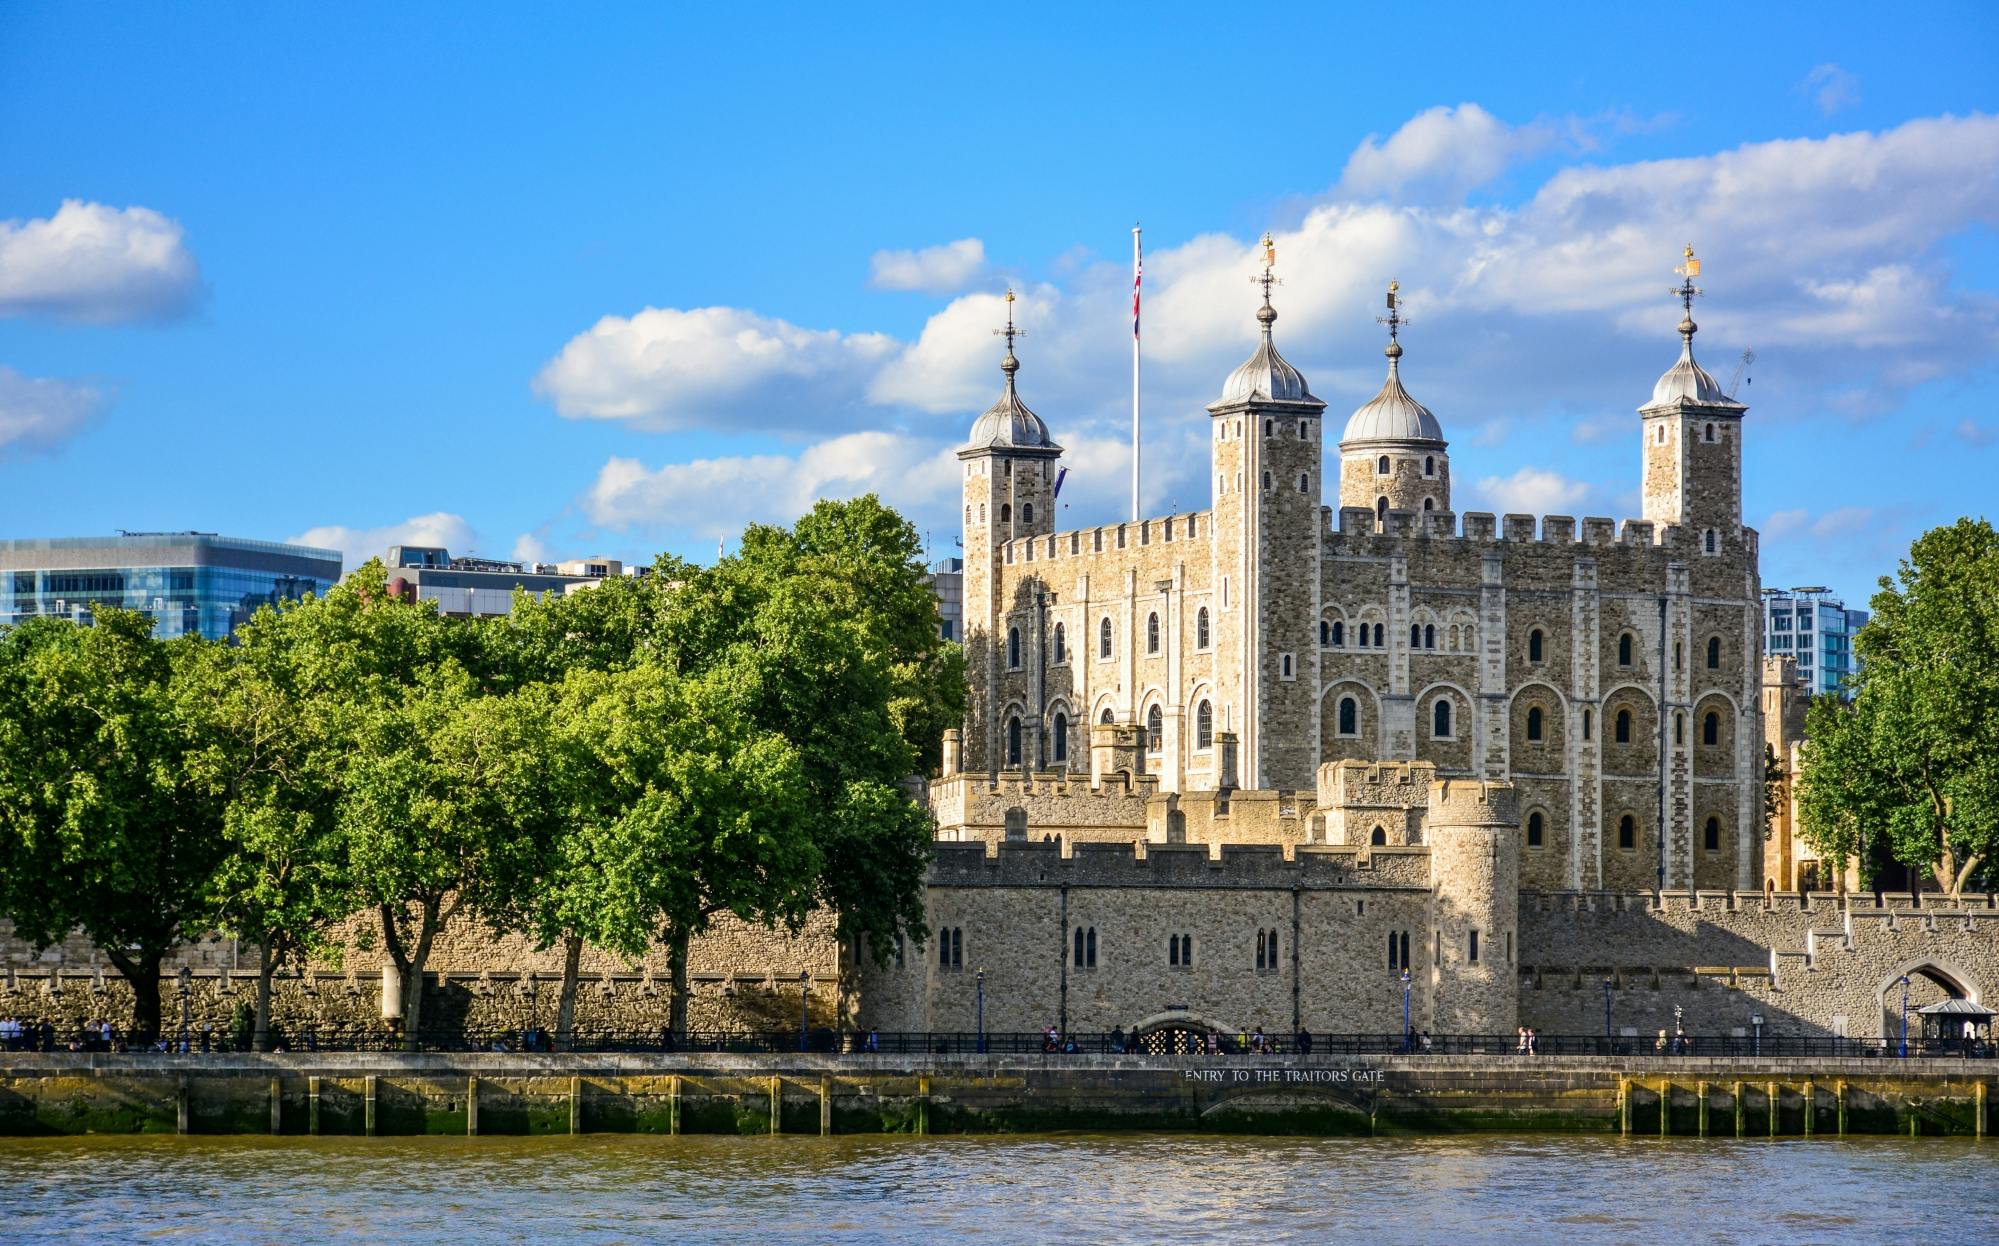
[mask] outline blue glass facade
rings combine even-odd
[[[98,608],[117,607],[153,614],[156,636],[198,635],[225,640],[262,605],[327,591],[341,576],[341,557],[336,551],[197,533],[167,533],[95,538],[58,538],[0,541],[0,627],[35,616],[60,615],[88,624]]]

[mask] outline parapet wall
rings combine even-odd
[[[1429,888],[1429,850],[1422,848],[1378,848],[1306,845],[1168,844],[1021,843],[1001,842],[990,851],[982,844],[937,843],[930,876],[931,888],[1003,887],[1206,888],[1279,890],[1310,889]]]

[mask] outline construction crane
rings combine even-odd
[[[1750,365],[1754,363],[1756,356],[1753,348],[1745,349],[1732,373],[1726,391],[1728,398],[1733,399],[1737,389]]]

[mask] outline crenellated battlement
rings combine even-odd
[[[1418,538],[1440,542],[1456,541],[1481,546],[1498,543],[1575,546],[1678,549],[1686,535],[1682,526],[1632,518],[1620,521],[1604,517],[1585,517],[1581,520],[1565,515],[1543,516],[1441,511],[1425,513],[1390,511],[1384,524],[1378,522],[1375,512],[1365,507],[1342,507],[1335,511],[1325,508],[1328,524],[1325,535],[1337,543],[1385,537]]]
[[[1439,828],[1517,827],[1519,823],[1519,795],[1512,783],[1470,779],[1440,779],[1431,782],[1428,793],[1427,824],[1432,833]]]
[[[1429,853],[1423,848],[1375,848],[1261,844],[1057,843],[1032,841],[985,844],[936,844],[930,875],[930,887],[1040,886],[1155,888],[1162,887],[1253,889],[1428,889]]]
[[[1066,558],[1079,559],[1157,544],[1189,543],[1207,540],[1212,530],[1212,511],[1196,511],[1010,540],[1000,543],[1002,561],[1006,564],[1058,561]]]

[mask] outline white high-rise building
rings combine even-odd
[[[1868,611],[1847,608],[1824,587],[1809,586],[1790,589],[1764,588],[1764,643],[1766,656],[1793,658],[1800,679],[1810,696],[1832,693],[1851,696],[1849,684],[1861,666],[1853,645],[1853,637],[1868,620]]]

